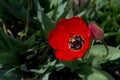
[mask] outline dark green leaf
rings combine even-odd
[[[52,23],[52,19],[51,21],[48,16],[42,12],[41,11],[42,21],[44,26],[43,29],[47,35],[53,28],[54,30],[55,24]]]
[[[47,36],[50,31],[56,26],[54,25],[56,24],[52,23],[52,19],[51,21],[48,16],[43,12],[39,3],[37,5],[38,10],[37,13],[38,11],[37,15],[38,19],[42,25],[42,28],[46,35]]]
[[[83,80],[97,80],[95,79],[100,80],[115,80],[111,75],[104,71],[93,68],[86,65],[82,65],[79,70],[76,71],[80,74],[79,75],[82,79]]]
[[[0,62],[3,63],[10,64],[14,64],[14,65],[19,63],[19,57],[15,54],[9,50],[5,50],[5,48],[2,52],[0,49]]]
[[[82,64],[83,64],[82,59],[76,59],[78,60],[68,61],[59,61],[61,62],[66,66],[73,70],[75,70],[79,69]]]
[[[29,48],[32,47],[34,45],[35,41],[35,35],[33,34],[32,36],[27,39],[24,43],[24,45],[27,45],[25,46]]]
[[[1,30],[0,35],[0,62],[10,64],[15,64],[19,62],[19,58],[17,52],[24,50],[25,48],[24,44],[20,41],[12,37],[11,37],[3,32]]]
[[[116,35],[116,43],[119,44],[120,44],[120,34]],[[120,29],[119,28],[118,33],[120,33]]]
[[[0,4],[2,8],[1,9],[3,13],[1,14],[5,15],[3,14],[7,14],[7,17],[9,15],[10,16],[11,15],[15,17],[16,18],[24,20],[26,19],[26,13],[25,15],[26,11],[25,8],[21,5],[20,4],[15,2],[16,3],[12,3],[10,0],[10,4],[2,0],[0,0]],[[24,13],[24,14],[23,15],[23,13]]]
[[[2,67],[4,68],[0,69],[0,79],[3,80],[20,80],[20,75],[17,75],[15,71],[14,72],[15,68],[12,68],[8,65],[3,65]]]

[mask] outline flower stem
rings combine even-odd
[[[102,42],[104,46],[105,47],[107,52],[106,53],[106,54],[103,59],[104,59],[108,56],[109,52],[109,50],[107,46],[107,45],[103,39]]]

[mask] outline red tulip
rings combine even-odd
[[[103,40],[104,36],[104,32],[102,28],[98,27],[95,23],[91,23],[90,22],[89,27],[91,33],[91,37],[96,40]]]
[[[78,58],[80,58],[84,56],[86,50],[89,49],[90,43],[90,33],[89,29],[86,24],[82,19],[81,17],[73,17],[70,19],[63,19],[59,20],[56,26],[56,28],[51,31],[48,36],[48,41],[51,47],[53,47],[55,49],[55,53],[56,57],[60,60],[74,60]]]

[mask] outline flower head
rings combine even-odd
[[[56,28],[51,31],[48,36],[48,41],[52,48],[53,47],[55,49],[55,53],[56,57],[60,60],[74,60],[76,59],[84,56],[85,52],[89,47],[90,43],[90,33],[89,29],[86,24],[82,19],[81,17],[73,17],[69,19],[63,19],[59,20],[56,26]]]
[[[94,23],[90,23],[89,26],[89,28],[91,33],[91,37],[96,40],[102,40],[104,37],[104,33],[103,29],[99,27]]]

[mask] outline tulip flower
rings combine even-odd
[[[82,19],[83,18],[79,17],[75,16],[76,17],[73,17],[69,19],[63,19],[59,20],[56,26],[56,28],[51,31],[48,36],[48,42],[52,48],[53,47],[55,49],[55,53],[56,57],[60,60],[73,60],[83,57],[85,54],[86,50],[88,50],[90,45],[90,31],[86,24]]]
[[[98,26],[94,23],[90,23],[89,26],[90,31],[91,33],[91,37],[96,40],[103,40],[104,36],[104,32],[103,29]]]

